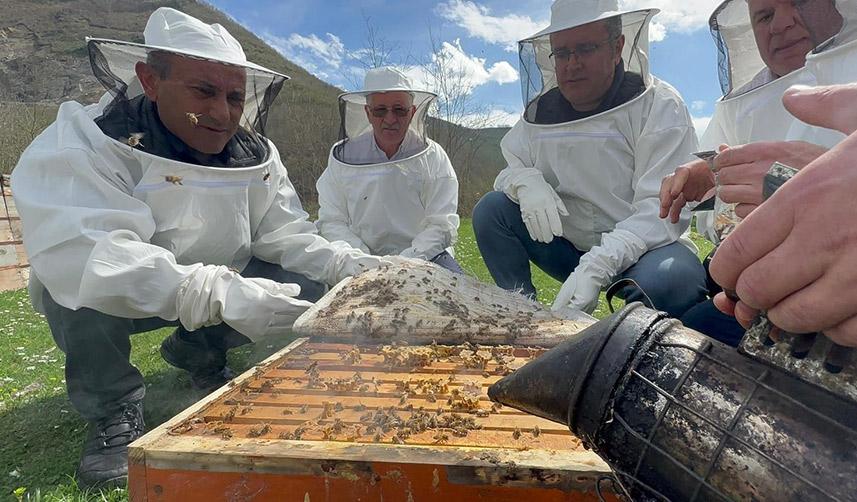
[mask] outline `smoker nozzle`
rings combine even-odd
[[[600,423],[602,413],[615,389],[617,381],[623,374],[641,341],[646,339],[652,325],[664,318],[664,314],[650,310],[637,303],[628,306],[617,314],[596,323],[565,341],[489,387],[488,395],[494,401],[546,419],[566,425],[576,434],[583,438],[596,431],[589,429]]]

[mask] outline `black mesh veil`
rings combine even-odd
[[[374,131],[368,116],[372,110],[372,95],[396,92],[405,97],[415,109],[396,158],[400,160],[418,155],[428,148],[428,140],[426,130],[427,115],[436,98],[434,93],[414,88],[407,77],[396,70],[382,68],[369,71],[373,74],[367,76],[367,90],[345,93],[339,96],[340,126],[339,142],[334,146],[333,155],[338,161],[352,165],[377,164],[380,160],[370,152],[376,147],[373,137]],[[384,85],[384,79],[393,78],[393,85]],[[372,80],[382,85],[371,85]],[[400,120],[390,121],[395,123]]]
[[[538,35],[519,42],[519,58],[523,101],[525,106],[524,120],[534,123],[540,97],[557,87],[556,73],[553,61],[550,57],[551,52],[550,35],[563,29],[558,29],[550,32],[542,32]],[[624,13],[604,17],[592,22],[602,22],[617,18],[621,19],[621,33],[626,38],[621,58],[627,71],[641,74],[646,86],[650,86],[648,32],[649,20],[658,12],[655,8]]]
[[[89,39],[87,44],[92,70],[95,76],[107,90],[111,98],[104,111],[105,115],[116,108],[128,106],[130,102],[144,93],[135,72],[135,67],[138,62],[147,62],[151,53],[165,51],[138,44],[99,39]],[[252,65],[242,66],[246,72],[246,92],[241,127],[249,132],[264,135],[266,122],[273,102],[279,93],[288,77]],[[179,56],[194,59],[207,60],[196,56],[170,52]],[[220,64],[231,65],[224,62],[211,60]]]

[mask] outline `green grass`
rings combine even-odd
[[[113,502],[128,499],[125,491],[86,493],[77,489],[71,477],[76,466],[86,425],[71,407],[66,396],[63,372],[64,356],[54,344],[45,319],[33,310],[25,290],[0,293],[0,384],[0,500],[88,501],[93,500]],[[132,362],[144,374],[147,387],[145,418],[148,428],[152,429],[202,397],[193,391],[185,374],[166,365],[158,354],[159,343],[171,330],[163,329],[133,336]],[[478,252],[469,219],[463,219],[456,250],[457,259],[468,272],[487,282],[492,280]],[[236,369],[246,369],[287,344],[292,338],[282,337],[265,341],[230,352],[230,365]],[[561,284],[534,267],[533,276],[541,301],[550,305]],[[710,250],[711,245],[695,234],[695,239],[703,257]],[[609,312],[603,296],[595,317],[603,317]]]

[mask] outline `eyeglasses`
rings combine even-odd
[[[374,117],[381,118],[386,116],[390,111],[397,117],[403,118],[407,116],[410,112],[410,108],[397,106],[390,109],[385,107],[381,107],[371,108],[371,113]]]
[[[603,41],[595,43],[584,43],[575,45],[572,49],[564,48],[560,48],[553,51],[548,56],[553,60],[555,64],[568,62],[575,54],[578,58],[583,59],[591,56],[604,46],[612,42],[615,38],[609,38]]]

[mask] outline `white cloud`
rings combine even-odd
[[[663,25],[657,22],[652,22],[649,26],[649,31],[648,38],[650,42],[657,42],[661,41],[665,39],[667,35],[667,28]]]
[[[693,125],[698,138],[701,138],[703,134],[708,126],[712,117],[710,116],[704,116],[702,117],[692,117]]]
[[[490,83],[505,84],[515,82],[519,79],[518,71],[505,61],[496,62],[489,67],[486,59],[468,55],[461,46],[460,40],[457,39],[451,42],[443,42],[438,52],[431,56],[434,65],[444,68],[444,73],[448,81],[454,82],[464,88],[465,94],[469,94],[477,87]],[[421,66],[411,66],[404,69],[405,73],[417,83],[429,89],[434,89],[438,88],[438,83],[431,73]]]
[[[521,118],[521,111],[513,112],[499,108],[489,108],[481,109],[476,105],[474,112],[469,114],[465,114],[457,118],[453,118],[453,122],[465,127],[474,128],[511,127]]]
[[[491,127],[511,127],[521,118],[521,111],[511,112],[501,109],[493,109],[489,111],[488,123],[489,123]]]
[[[702,111],[706,107],[707,103],[706,101],[702,100],[693,100],[690,106],[691,111],[698,112]]]
[[[261,38],[287,58],[321,79],[345,89],[361,87],[366,66],[357,62],[365,60],[366,48],[352,50],[346,47],[338,36],[328,33],[321,37],[315,34],[303,35],[294,33],[284,38],[265,32]],[[455,81],[458,86],[463,87],[465,94],[470,94],[475,88],[489,83],[504,84],[515,82],[520,78],[517,71],[508,61],[499,61],[489,65],[487,59],[466,54],[459,39],[450,42],[443,42],[436,54],[430,56],[432,61],[444,68],[448,81]],[[407,66],[402,69],[413,79],[416,86],[434,90],[439,86],[426,69],[421,66]]]
[[[662,41],[670,32],[688,33],[707,28],[710,15],[721,0],[619,0],[620,10],[644,9],[655,7],[662,11],[655,16],[650,29],[650,41]]]
[[[469,0],[449,0],[436,7],[439,15],[466,30],[469,37],[478,38],[488,43],[502,45],[508,50],[515,51],[515,42],[536,32],[548,25],[549,13],[547,9],[538,19],[528,15],[512,13],[504,16],[493,15],[489,8],[482,4]],[[635,10],[655,7],[660,9],[660,13],[655,16],[649,28],[649,41],[656,42],[665,39],[670,32],[688,33],[707,28],[709,16],[721,0],[619,0],[620,10]]]
[[[276,49],[287,58],[321,79],[338,85],[342,85],[341,76],[353,72],[352,68],[343,66],[349,55],[348,51],[338,36],[328,33],[322,38],[314,34],[306,36],[295,33],[286,38],[264,33],[262,37],[264,41]]]
[[[548,21],[537,21],[526,15],[512,14],[501,17],[493,15],[487,7],[468,0],[452,0],[439,4],[436,11],[442,17],[465,29],[470,37],[478,38],[488,43],[504,45],[508,51],[516,51],[516,45],[517,41],[533,34],[548,25]]]

